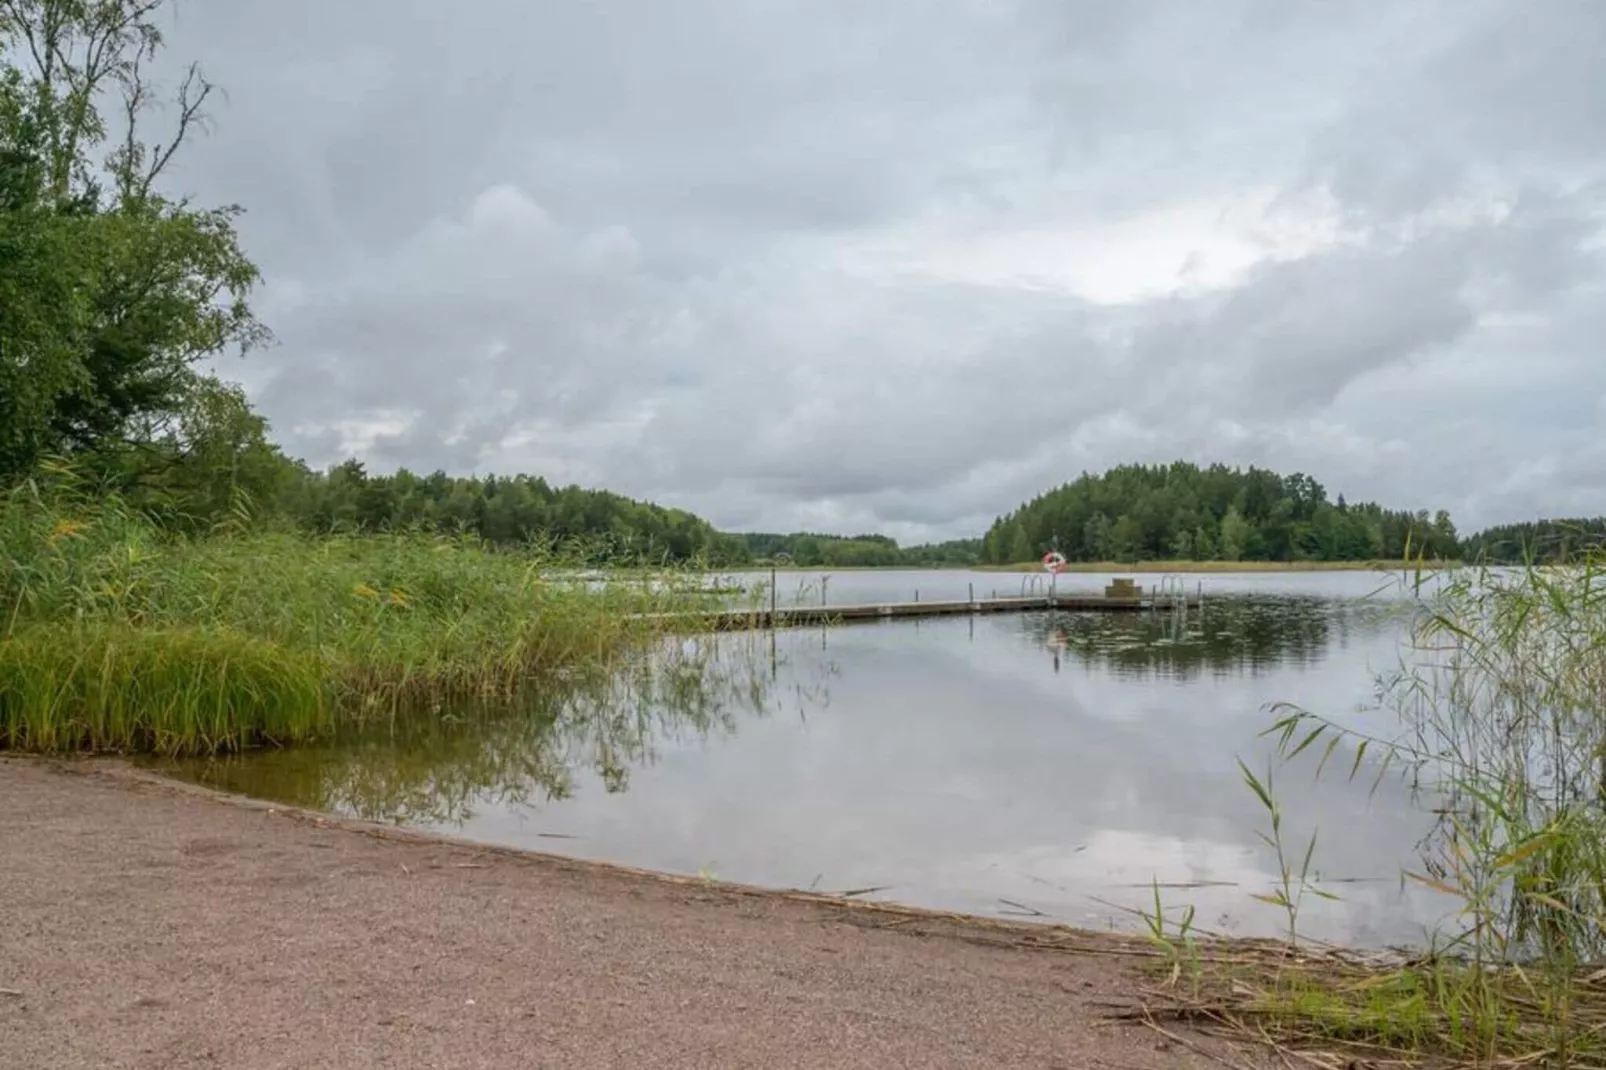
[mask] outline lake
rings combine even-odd
[[[1398,666],[1405,623],[1381,573],[1189,574],[1206,603],[1188,616],[1051,612],[874,623],[705,638],[678,644],[652,671],[524,711],[453,711],[314,747],[167,766],[180,775],[251,795],[509,845],[722,880],[840,893],[994,916],[1134,929],[1158,890],[1168,913],[1192,904],[1200,928],[1234,935],[1285,933],[1286,915],[1250,897],[1273,890],[1276,857],[1256,836],[1267,828],[1266,810],[1243,782],[1237,759],[1263,774],[1275,747],[1259,734],[1273,721],[1270,703],[1293,703],[1361,729],[1389,733],[1395,722],[1372,701],[1378,675]],[[1274,776],[1294,865],[1317,829],[1314,869],[1338,901],[1307,900],[1299,918],[1302,936],[1360,946],[1418,944],[1448,905],[1441,896],[1399,878],[1429,826],[1425,808],[1396,777],[1349,776],[1352,752],[1343,746],[1318,780],[1318,746]],[[779,574],[782,602],[830,603],[958,598],[1014,593],[1043,578],[999,573],[884,571]],[[1063,574],[1059,591],[1100,590],[1109,576]]]

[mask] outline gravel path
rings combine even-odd
[[[1101,1004],[1132,990],[1128,961],[1114,956],[1029,949],[1009,930],[660,879],[597,866],[387,833],[168,784],[118,765],[0,760],[0,1068],[22,1070],[87,1067],[172,1068],[564,1067],[723,1068],[1154,1068],[1220,1066],[1144,1027],[1100,1022]],[[1233,1065],[1255,1065],[1241,1052],[1227,1055]]]

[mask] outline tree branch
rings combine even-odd
[[[164,149],[159,145],[141,182],[140,196],[146,196],[155,181],[165,169],[193,126],[204,122],[204,114],[201,109],[213,91],[213,86],[200,72],[198,65],[191,63],[179,92],[180,111],[177,128],[171,141]]]
[[[47,83],[50,79],[51,66],[41,54],[41,44],[36,35],[32,19],[22,12],[20,0],[0,0],[0,11],[8,16],[7,20],[22,37],[27,45],[29,54],[38,72]]]

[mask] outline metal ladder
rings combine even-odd
[[[1185,622],[1189,606],[1185,578],[1179,574],[1167,574],[1160,578],[1152,595],[1150,603],[1151,611],[1157,612],[1163,607],[1178,612]]]

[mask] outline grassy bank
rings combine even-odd
[[[1134,563],[1104,562],[1070,562],[1063,571],[1074,573],[1110,573],[1129,574],[1152,573],[1270,573],[1336,571],[1401,571],[1402,561],[1203,561],[1181,560],[1177,561],[1149,561]],[[980,565],[975,568],[980,571],[1013,572],[1042,572],[1044,567],[1040,561],[1006,565]],[[1459,562],[1428,561],[1420,562],[1411,561],[1410,567],[1436,570],[1459,567]]]
[[[88,749],[178,754],[225,751],[260,743],[293,743],[316,737],[335,725],[464,701],[515,701],[524,690],[600,669],[651,629],[633,615],[696,604],[688,586],[549,583],[543,575],[566,564],[547,553],[491,550],[476,540],[404,534],[329,538],[251,530],[248,522],[196,539],[169,538],[115,500],[92,500],[22,488],[0,502],[0,748],[49,751]]]
[[[1171,955],[1170,989],[1159,1001],[1171,1013],[1241,1028],[1348,1060],[1364,1048],[1393,1062],[1451,1061],[1452,1065],[1606,1067],[1606,556],[1591,554],[1562,567],[1458,571],[1446,582],[1417,590],[1411,653],[1399,671],[1379,679],[1381,702],[1399,718],[1397,734],[1363,736],[1306,710],[1285,709],[1272,728],[1285,768],[1311,775],[1348,776],[1362,792],[1386,775],[1406,778],[1435,824],[1403,879],[1440,894],[1452,919],[1422,953],[1379,961],[1299,946],[1299,907],[1312,895],[1340,897],[1321,885],[1314,837],[1287,828],[1269,779],[1243,772],[1268,817],[1261,836],[1275,855],[1280,876],[1261,898],[1287,916],[1288,944],[1250,954],[1210,948],[1164,923],[1158,901],[1150,933]]]

